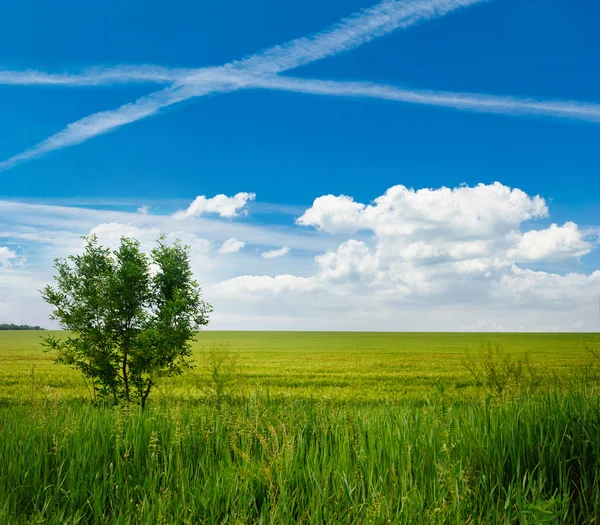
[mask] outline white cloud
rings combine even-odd
[[[587,255],[593,248],[593,244],[585,240],[583,234],[575,223],[567,222],[561,227],[555,224],[544,230],[531,230],[518,237],[517,246],[507,254],[516,261],[555,260]]]
[[[0,314],[4,319],[48,326],[47,310],[37,291],[52,280],[52,258],[82,251],[81,235],[96,233],[103,244],[116,248],[122,235],[138,238],[145,250],[151,249],[162,232],[172,241],[178,238],[191,247],[192,267],[205,292],[206,299],[215,306],[214,329],[249,328],[415,330],[499,329],[514,330],[589,330],[597,328],[597,295],[600,290],[600,273],[580,270],[591,267],[585,253],[598,247],[590,240],[596,227],[581,228],[573,223],[533,230],[529,221],[548,217],[545,199],[497,184],[469,187],[411,190],[397,185],[368,205],[349,198],[321,196],[302,216],[303,227],[260,224],[255,222],[223,220],[218,214],[177,219],[173,216],[0,201],[0,224],[12,226],[0,232],[0,257],[11,265],[0,264]],[[282,246],[291,248],[289,256],[273,261],[252,250],[246,250],[234,258],[217,256],[243,242],[254,245],[266,245],[276,253]],[[17,264],[13,254],[17,242],[27,254],[26,265]]]
[[[146,215],[148,214],[150,210],[149,206],[145,205],[141,205],[143,206],[138,207],[136,211],[142,215]]]
[[[0,229],[0,243],[20,243],[29,256],[26,264],[21,267],[22,257],[17,252],[17,259],[10,261],[10,268],[0,264],[0,320],[53,326],[48,320],[48,309],[37,291],[52,282],[52,267],[54,258],[82,252],[84,242],[80,237],[95,232],[103,245],[115,249],[124,235],[138,239],[146,253],[154,247],[159,236],[165,233],[169,242],[179,239],[191,247],[191,261],[194,274],[204,288],[206,300],[220,305],[219,296],[211,291],[214,284],[249,271],[259,274],[266,271],[267,261],[251,253],[228,259],[225,265],[221,259],[216,265],[215,255],[225,239],[243,239],[254,244],[278,247],[285,245],[293,248],[298,257],[290,258],[286,265],[291,271],[299,270],[308,258],[302,253],[328,248],[333,242],[315,233],[294,231],[298,228],[273,228],[263,225],[225,220],[218,217],[190,219],[177,219],[169,215],[147,214],[100,209],[35,204],[0,200],[0,224],[6,227]],[[224,319],[230,319],[223,309]]]
[[[596,271],[589,275],[578,273],[569,273],[565,275],[522,268],[513,265],[510,271],[504,274],[495,282],[492,290],[495,297],[511,303],[516,307],[531,306],[566,309],[576,307],[586,300],[596,299],[600,290],[600,271]],[[594,314],[597,315],[597,306],[594,310]]]
[[[315,290],[315,283],[314,279],[301,277],[290,275],[280,275],[273,277],[264,275],[262,276],[240,276],[217,284],[215,288],[224,295],[237,297],[239,295],[247,296],[251,294],[258,294],[262,293],[273,294],[279,294],[287,292],[310,292]],[[261,299],[257,295],[256,299]]]
[[[17,255],[14,251],[8,248],[9,247],[0,246],[0,266],[9,267],[12,265],[12,261],[16,260]]]
[[[154,244],[161,234],[161,230],[157,228],[144,228],[129,224],[113,222],[114,223],[103,223],[91,229],[89,235],[96,235],[100,244],[107,246],[113,249],[117,248],[120,243],[121,237],[125,237],[137,239],[145,247]]]
[[[417,236],[428,238],[451,235],[453,239],[472,239],[501,232],[507,232],[529,219],[545,217],[549,213],[545,201],[539,196],[531,197],[518,189],[512,189],[497,182],[490,185],[480,184],[474,187],[463,186],[458,188],[422,189],[416,190],[400,185],[391,188],[369,205],[355,202],[351,197],[329,195],[317,198],[311,207],[297,221],[299,225],[312,226],[329,233],[355,233],[362,230],[369,230],[380,236],[411,237]]]
[[[380,270],[380,254],[372,251],[363,241],[349,240],[339,246],[336,252],[329,252],[316,257],[315,260],[320,269],[319,275],[319,279],[329,282],[352,281],[361,281],[368,280],[376,282],[381,275]]]
[[[199,217],[207,213],[212,213],[227,218],[232,218],[240,216],[239,212],[245,207],[248,201],[253,201],[256,196],[254,193],[241,192],[231,197],[229,197],[223,194],[219,194],[212,198],[207,198],[204,196],[198,196],[190,205],[186,210],[177,212],[174,216],[179,219],[188,218]]]
[[[223,220],[217,215],[175,220],[172,216],[156,214],[143,215],[129,212],[68,206],[59,206],[48,204],[36,204],[4,200],[0,200],[0,225],[7,225],[3,230],[0,226],[0,239],[7,238],[39,243],[41,245],[51,245],[58,250],[64,250],[67,243],[77,248],[81,245],[79,237],[87,234],[98,225],[114,223],[143,228],[154,228],[156,232],[187,231],[219,242],[230,237],[243,238],[247,244],[265,245],[275,248],[285,245],[292,249],[304,251],[308,250],[315,251],[330,249],[336,241],[312,231],[299,232],[296,228],[273,228],[248,222]]]
[[[282,248],[274,250],[264,252],[261,254],[263,258],[267,259],[280,258],[285,256],[285,255],[289,254],[290,250],[289,248],[284,246]]]
[[[238,291],[241,298],[246,297],[246,290],[269,295],[275,290],[302,295],[293,299],[295,304],[315,305],[314,293],[318,291],[331,299],[332,309],[327,315],[336,316],[334,308],[347,308],[345,301],[352,296],[357,304],[367,301],[381,311],[404,311],[411,308],[429,308],[443,304],[458,308],[480,308],[482,313],[489,309],[510,312],[511,307],[547,311],[562,307],[581,318],[600,285],[600,272],[587,275],[579,273],[562,274],[536,271],[516,265],[528,261],[547,262],[586,255],[593,247],[574,223],[522,232],[525,222],[549,216],[545,199],[496,183],[469,187],[412,190],[402,186],[394,186],[371,204],[360,203],[347,196],[325,196],[317,198],[314,203],[297,221],[299,225],[310,226],[329,234],[353,236],[359,232],[372,234],[368,239],[349,238],[338,246],[315,257],[316,271],[309,277],[300,277],[302,286],[288,286],[291,275],[269,277],[249,274],[220,284],[232,296]],[[506,318],[502,321],[490,321],[489,328],[518,328]],[[440,326],[440,319],[423,314],[435,327]],[[476,320],[453,327],[478,327]],[[554,322],[549,327],[568,326]]]
[[[367,228],[361,223],[360,218],[365,209],[365,205],[354,201],[351,197],[342,195],[340,196],[326,195],[318,198],[314,201],[313,206],[304,213],[296,222],[301,225],[308,226],[313,226],[322,231],[329,233],[345,233],[350,234]]]
[[[245,242],[234,238],[230,238],[224,242],[219,249],[218,252],[222,254],[227,254],[236,253],[240,251],[245,246]]]

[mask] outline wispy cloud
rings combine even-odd
[[[66,128],[31,148],[0,163],[0,172],[20,163],[46,154],[52,151],[81,143],[91,138],[152,115],[163,108],[191,98],[230,91],[247,87],[256,76],[283,72],[354,48],[397,29],[404,28],[442,16],[452,11],[482,2],[487,0],[385,0],[372,8],[363,10],[341,21],[324,31],[279,45],[239,61],[215,68],[203,68],[184,73],[175,70],[176,80],[172,87],[151,94],[114,110],[97,113],[70,124]],[[107,79],[112,73],[112,78],[148,80],[157,77],[163,81],[171,73],[158,68],[121,70],[120,76],[113,70],[104,70]],[[29,71],[22,74],[20,79],[32,84],[44,80],[58,80],[58,77]],[[11,75],[5,71],[4,76],[7,80]],[[18,75],[12,77],[14,84]],[[68,77],[62,76],[63,81]]]
[[[340,240],[333,236],[323,236],[317,232],[307,231],[299,232],[288,226],[268,226],[236,220],[225,220],[217,214],[207,214],[192,218],[177,219],[171,215],[150,213],[144,216],[134,210],[128,211],[90,207],[56,205],[0,200],[0,246],[20,239],[49,244],[52,236],[56,245],[64,247],[66,233],[71,232],[78,241],[80,236],[88,234],[92,228],[100,224],[115,223],[136,226],[140,228],[155,228],[163,232],[186,232],[213,239],[220,243],[229,238],[243,239],[247,244],[265,246],[275,250],[284,245],[299,253],[311,253],[330,250]]]
[[[361,97],[382,99],[414,104],[443,107],[479,112],[515,115],[539,115],[596,122],[600,122],[600,104],[586,103],[574,101],[548,101],[471,93],[462,93],[404,89],[392,86],[357,82],[340,82],[276,76],[257,79],[254,85],[258,87],[313,94],[348,97]]]

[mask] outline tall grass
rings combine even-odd
[[[600,405],[598,395],[592,391],[541,393],[501,399],[489,397],[478,403],[414,402],[371,404],[271,400],[253,395],[239,403],[218,408],[213,405],[165,403],[142,413],[136,409],[96,408],[80,403],[46,403],[0,409],[0,523],[96,524],[301,523],[404,523],[409,524],[462,523],[575,524],[592,523],[600,513]]]

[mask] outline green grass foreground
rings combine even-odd
[[[0,410],[0,523],[102,524],[327,523],[484,524],[594,523],[600,512],[600,415],[598,399],[594,394],[552,394],[476,404],[410,403],[356,406],[333,405],[322,402],[280,402],[251,398],[241,405],[223,407],[168,405],[145,412],[82,405],[22,407]]]
[[[72,371],[52,364],[52,356],[40,352],[39,333],[0,332],[0,524],[289,524],[293,523],[390,524],[593,524],[600,515],[600,408],[598,363],[590,373],[591,355],[583,346],[597,341],[594,335],[536,334],[519,335],[437,334],[267,333],[201,332],[195,355],[199,364],[211,340],[229,341],[238,358],[236,391],[219,406],[201,391],[208,378],[200,369],[161,385],[145,414],[136,407],[92,406],[83,381]],[[509,353],[528,352],[544,381],[541,385],[526,382],[497,393],[476,382],[462,364],[468,351],[476,355],[482,339],[500,342]]]

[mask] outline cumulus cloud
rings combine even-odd
[[[594,246],[576,224],[569,222],[561,227],[554,224],[545,229],[522,231],[528,221],[547,217],[549,213],[546,202],[540,195],[530,196],[521,190],[496,184],[417,190],[395,185],[369,204],[360,203],[348,196],[327,195],[317,198],[309,209],[297,219],[297,224],[311,227],[326,233],[349,237],[334,249],[315,256],[315,271],[311,277],[299,277],[300,281],[293,281],[291,275],[270,277],[246,275],[221,284],[231,294],[251,289],[256,294],[272,294],[274,289],[299,294],[321,291],[330,296],[370,297],[383,309],[425,307],[436,305],[499,307],[509,309],[514,306],[547,309],[585,304],[600,285],[600,271],[589,275],[574,273],[566,275],[536,271],[525,266],[529,262],[549,262],[580,257],[590,253]],[[475,322],[458,326],[477,326]],[[497,322],[495,327],[506,326]],[[359,234],[364,238],[352,238]]]
[[[245,242],[234,238],[230,238],[224,242],[219,249],[218,252],[222,254],[229,254],[239,252],[245,246]]]
[[[508,256],[517,261],[554,260],[587,255],[593,248],[593,244],[585,240],[583,232],[579,229],[578,225],[572,222],[567,222],[561,227],[555,224],[544,230],[534,230],[526,232],[518,237],[517,246],[508,252]]]
[[[200,217],[204,214],[210,213],[215,214],[225,218],[231,218],[238,217],[241,211],[249,201],[253,201],[256,196],[254,193],[241,192],[231,197],[229,197],[223,194],[219,194],[212,198],[208,198],[205,196],[198,196],[190,205],[186,210],[176,212],[174,216],[179,219]]]
[[[367,205],[355,202],[351,197],[329,195],[317,198],[311,207],[296,222],[302,226],[312,226],[328,233],[345,233],[350,234],[366,230],[381,235],[408,236],[450,233],[459,238],[475,238],[479,236],[492,234],[498,231],[507,231],[520,225],[523,221],[547,216],[548,210],[545,200],[539,196],[530,197],[520,189],[512,189],[497,182],[490,185],[480,184],[474,187],[462,186],[457,188],[423,189],[416,190],[400,185],[388,189],[385,194],[375,199],[374,203]]]
[[[263,252],[262,255],[263,258],[268,259],[279,258],[289,254],[290,250],[289,248],[284,246],[283,248]]]
[[[320,270],[319,275],[320,279],[329,282],[340,282],[346,280],[350,280],[363,281],[367,279],[374,281],[381,276],[380,267],[380,254],[371,250],[364,242],[355,240],[350,240],[340,245],[336,252],[330,252],[317,256],[315,260]]]
[[[522,268],[515,265],[495,282],[493,288],[494,296],[508,301],[515,306],[541,306],[545,308],[558,308],[563,309],[577,306],[590,297],[597,300],[597,295],[600,290],[600,271],[596,271],[589,275],[578,273],[569,273],[565,275]],[[597,309],[593,312],[597,315]]]
[[[178,238],[191,247],[192,268],[216,312],[214,329],[254,328],[400,330],[589,330],[597,328],[597,302],[600,289],[600,271],[584,273],[597,246],[597,225],[583,228],[571,222],[533,227],[531,220],[546,219],[550,210],[542,197],[497,184],[418,190],[396,185],[370,203],[360,203],[350,197],[322,196],[298,218],[299,227],[226,220],[216,217],[181,220],[165,215],[28,204],[0,201],[0,223],[16,225],[0,234],[0,290],[0,313],[5,319],[44,325],[48,315],[37,291],[52,280],[52,258],[82,251],[81,235],[95,232],[104,246],[117,247],[122,235],[139,239],[144,250],[151,249],[162,232],[171,242]],[[247,250],[242,257],[218,258],[217,254],[232,253],[243,248],[240,239],[278,254],[290,247],[289,255],[276,263]],[[21,265],[22,258],[12,246],[23,243],[29,259]],[[275,266],[282,275],[269,274]]]
[[[143,205],[137,208],[137,212],[143,215],[147,215],[148,214],[150,210],[148,206],[147,205]]]
[[[476,290],[485,290],[483,283],[492,281],[510,270],[521,252],[538,253],[538,258],[561,251],[563,256],[580,254],[588,248],[588,242],[577,242],[578,232],[568,225],[556,232],[550,227],[550,235],[559,239],[551,247],[544,233],[522,234],[519,229],[525,221],[548,217],[548,207],[541,196],[530,196],[521,190],[496,183],[490,185],[462,186],[456,188],[410,189],[400,185],[392,187],[370,204],[357,203],[351,197],[330,195],[317,198],[312,205],[296,222],[302,226],[311,226],[326,233],[351,235],[360,232],[372,233],[368,242],[351,239],[341,244],[337,250],[317,257],[318,279],[323,282],[365,285],[387,295],[422,297],[457,293],[461,289],[470,291],[462,296],[469,299]],[[539,244],[549,245],[542,249]]]

